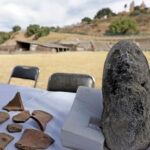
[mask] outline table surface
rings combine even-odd
[[[70,110],[74,100],[76,94],[75,93],[65,92],[52,92],[35,88],[24,87],[5,84],[0,84],[0,111],[6,111],[1,108],[4,106],[14,97],[17,92],[20,92],[25,109],[30,111],[31,114],[34,110],[42,110],[47,112],[53,115],[54,117],[47,125],[45,132],[47,134],[51,136],[55,141],[55,143],[48,147],[47,150],[69,150],[69,149],[62,147],[60,140],[60,133],[62,125],[68,114]],[[0,124],[0,132],[4,132],[8,134],[13,136],[15,139],[4,149],[7,150],[16,150],[14,144],[21,138],[22,134],[25,129],[35,129],[40,130],[40,129],[36,121],[32,119],[30,119],[26,122],[24,123],[20,123],[24,126],[22,132],[18,133],[9,133],[6,128],[8,124],[9,124],[13,123],[12,118],[12,117],[20,112],[17,111],[11,111],[10,113],[9,111],[10,119],[2,124]]]

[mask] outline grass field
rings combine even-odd
[[[0,55],[0,64],[1,68],[0,77],[0,83],[7,83],[12,70],[14,66],[19,65],[29,65],[38,66],[40,69],[40,74],[37,86],[37,88],[46,89],[47,87],[48,79],[50,75],[56,72],[77,73],[89,74],[95,78],[96,85],[94,86],[97,88],[101,88],[102,75],[104,63],[105,60],[107,55],[107,52],[62,52],[64,53],[48,54],[31,54],[11,55]],[[33,82],[23,80],[19,79],[12,79],[11,85],[12,84],[26,86],[33,86]],[[150,63],[150,52],[144,52],[144,53]]]

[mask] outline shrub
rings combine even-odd
[[[138,33],[136,21],[135,19],[127,18],[121,19],[123,18],[118,18],[120,19],[117,19],[111,22],[111,25],[110,23],[108,33],[115,34],[134,34]]]
[[[55,32],[59,32],[61,28],[58,26],[55,28]]]
[[[0,32],[0,44],[4,43],[5,41],[9,39],[12,33],[13,32]]]
[[[140,15],[140,11],[135,10],[135,11],[130,14],[130,16],[136,16]]]
[[[147,11],[149,10],[146,8],[142,10],[140,10],[141,13],[145,14],[149,13]]]
[[[21,30],[21,27],[18,25],[17,25],[13,27],[13,32],[16,32]]]
[[[92,21],[92,19],[88,17],[84,17],[81,21],[83,23],[85,23],[90,24]]]
[[[92,21],[92,24],[96,25],[100,23],[100,19],[96,18],[95,17]]]
[[[137,5],[134,9],[136,10],[129,15],[134,16],[136,16],[142,14],[148,14],[149,12],[148,13],[148,8],[140,9],[139,5],[138,7]]]
[[[41,37],[43,36],[47,36],[50,32],[50,28],[48,27],[41,27],[37,34],[35,35],[34,39],[36,40]]]
[[[49,26],[49,30],[53,32],[56,32],[56,27],[52,27],[54,26],[50,27]]]
[[[28,37],[33,35],[34,34],[39,32],[40,30],[40,26],[35,24],[31,25],[30,24],[27,28],[27,30],[26,34]]]
[[[99,10],[95,16],[94,18],[99,18],[99,19],[104,17],[105,16],[109,17],[110,16],[116,16],[116,14],[112,12],[112,10],[108,8],[104,8],[104,9]]]

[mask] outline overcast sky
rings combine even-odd
[[[120,12],[118,11],[124,10],[124,4],[128,4],[128,7],[132,0],[0,0],[0,31],[10,31],[14,25],[19,25],[24,29],[30,24],[38,24],[42,26],[62,26],[74,24],[80,22],[82,18],[86,16],[89,17],[93,18],[97,11],[103,8],[109,7],[110,8],[115,12]],[[142,0],[135,0],[135,4],[137,5],[141,4]],[[144,2],[146,3],[149,8],[150,6],[150,0],[145,0]]]

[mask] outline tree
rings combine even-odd
[[[99,19],[104,17],[105,16],[109,17],[110,16],[116,16],[116,14],[112,12],[112,10],[108,8],[104,8],[104,9],[99,10],[95,16],[94,18],[99,18]]]
[[[108,33],[115,34],[134,34],[138,33],[136,21],[135,19],[127,18],[120,18],[118,19],[117,19],[111,22],[111,25],[110,23]]]
[[[84,17],[82,20],[82,23],[85,23],[90,24],[92,21],[92,19],[88,17]]]
[[[31,25],[30,24],[27,28],[27,30],[26,34],[28,37],[33,35],[34,34],[39,32],[40,30],[40,26],[35,24]]]
[[[124,6],[125,10],[127,8],[127,4],[125,4]]]
[[[41,37],[43,36],[47,36],[50,32],[50,28],[48,27],[41,27],[39,31],[37,33],[34,38],[36,40]]]
[[[127,4],[125,4],[124,6],[125,12],[127,8]]]
[[[21,27],[19,25],[15,25],[13,28],[13,32],[16,32],[21,30]]]

